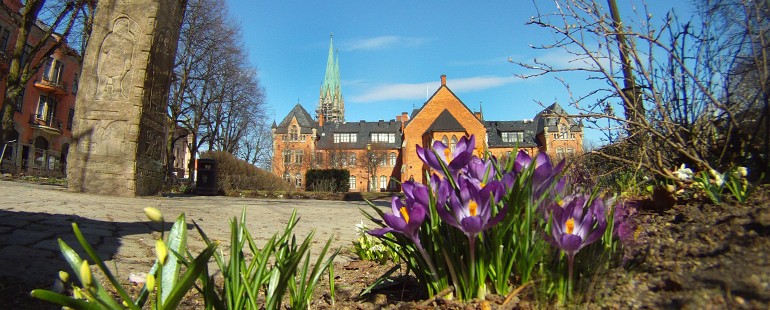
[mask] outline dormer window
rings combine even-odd
[[[569,129],[567,125],[560,125],[559,128],[559,135],[560,139],[565,140],[569,139],[570,137],[569,133]]]
[[[524,134],[523,132],[502,132],[502,138],[503,142],[510,143],[516,143],[523,142]]]
[[[299,129],[297,125],[292,125],[290,129],[290,134],[289,132],[290,137],[290,141],[296,142],[298,139],[299,133]]]

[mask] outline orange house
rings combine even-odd
[[[78,90],[78,76],[80,72],[80,64],[75,52],[65,46],[43,61],[43,65],[27,84],[18,100],[13,104],[15,109],[13,129],[9,137],[5,137],[0,149],[3,154],[1,170],[5,172],[52,176],[61,176],[65,174],[67,154],[72,137],[71,131],[74,114],[75,97]],[[18,33],[12,18],[11,14],[18,15],[22,3],[18,1],[4,0],[5,10],[0,10],[0,73],[3,77],[7,76],[9,65],[9,57]],[[37,43],[43,31],[37,25],[30,32],[28,46]],[[26,55],[22,57],[37,62],[41,56],[37,55]],[[5,94],[5,78],[0,83],[0,93]],[[5,96],[0,96],[0,100],[4,100]]]

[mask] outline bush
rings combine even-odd
[[[224,191],[233,190],[258,190],[277,191],[288,190],[291,185],[284,180],[268,171],[259,168],[243,160],[237,158],[233,155],[227,152],[219,151],[210,151],[202,154],[201,158],[215,159],[217,163],[218,175],[218,187]]]
[[[349,187],[350,171],[343,169],[311,169],[306,172],[306,191],[348,192]]]

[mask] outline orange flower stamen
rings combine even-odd
[[[570,218],[565,222],[566,232],[568,234],[573,234],[575,223],[573,222],[575,222],[574,218]]]
[[[447,161],[451,161],[451,158],[452,154],[450,149],[449,148],[445,148],[447,149],[444,149],[444,154],[446,158]]]
[[[469,205],[469,212],[471,216],[476,216],[477,214],[478,205],[474,200],[470,200]]]
[[[407,224],[409,223],[409,215],[406,207],[404,206],[402,206],[399,210],[402,216]]]

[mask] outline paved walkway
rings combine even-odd
[[[126,281],[130,274],[148,271],[154,260],[154,241],[159,235],[159,225],[148,221],[143,212],[143,207],[152,206],[162,211],[167,221],[173,221],[180,213],[186,213],[188,224],[198,223],[212,240],[221,240],[220,249],[226,250],[229,245],[229,220],[246,208],[249,230],[258,242],[264,242],[273,234],[282,230],[293,209],[297,208],[300,219],[294,233],[302,239],[312,230],[317,231],[314,239],[315,253],[331,236],[335,247],[348,247],[355,238],[355,225],[364,219],[357,207],[368,208],[365,202],[350,202],[307,200],[275,200],[220,197],[160,197],[120,198],[68,192],[65,188],[59,186],[41,185],[0,180],[0,276],[18,277],[33,283],[52,283],[60,269],[70,272],[58,249],[57,239],[61,238],[85,257],[72,232],[71,223],[76,222],[99,254],[111,268],[116,268],[121,280]],[[192,225],[188,225],[188,243],[193,253],[199,253],[205,245]],[[342,255],[339,260],[350,259]],[[167,223],[166,230],[172,225]]]

